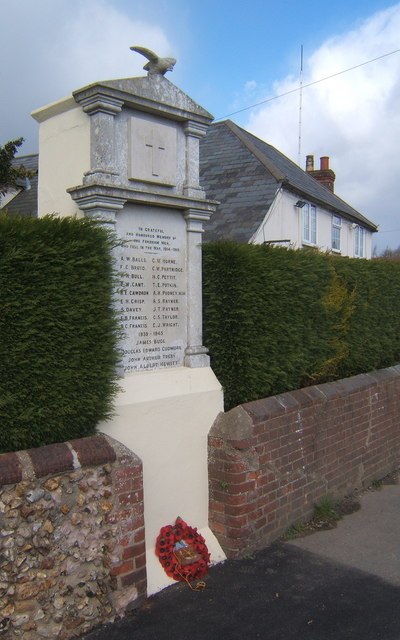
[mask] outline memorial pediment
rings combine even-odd
[[[100,82],[89,85],[72,93],[77,103],[83,103],[97,95],[102,95],[121,100],[125,106],[151,112],[164,113],[164,116],[180,120],[192,119],[208,123],[212,122],[213,116],[194,101],[180,89],[161,75],[126,78]]]

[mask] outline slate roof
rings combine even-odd
[[[275,148],[234,124],[230,119],[210,125],[206,137],[200,141],[200,182],[209,198],[220,202],[216,212],[205,226],[204,241],[228,239],[247,244],[261,224],[279,189],[283,187],[297,195],[355,222],[360,223],[372,231],[377,231],[377,226],[330,191]]]
[[[39,158],[38,154],[30,154],[32,155],[20,156],[14,159],[13,164],[17,166],[22,166],[34,175],[30,178],[31,189],[23,189],[11,200],[3,207],[7,211],[8,215],[31,217],[37,217],[38,213],[38,158]]]

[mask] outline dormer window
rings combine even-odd
[[[316,245],[317,241],[317,230],[316,207],[308,203],[305,203],[301,210],[302,211],[303,229],[303,242],[309,244]]]

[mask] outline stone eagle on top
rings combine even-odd
[[[143,69],[147,71],[149,76],[152,75],[164,75],[168,71],[172,71],[174,66],[176,62],[176,59],[167,57],[166,58],[162,58],[158,56],[152,51],[144,47],[138,46],[131,46],[130,49],[139,53],[148,59],[148,62],[144,65]]]

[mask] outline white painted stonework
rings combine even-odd
[[[99,220],[115,233],[120,242],[114,254],[120,279],[115,294],[115,303],[123,333],[120,388],[113,419],[98,428],[133,450],[143,460],[148,589],[149,595],[171,583],[155,556],[155,541],[161,527],[174,521],[178,515],[204,533],[214,563],[226,557],[208,527],[207,435],[216,416],[223,408],[222,389],[210,367],[207,349],[202,343],[201,238],[204,224],[214,212],[216,203],[207,200],[199,184],[199,142],[213,117],[160,74],[150,76],[97,83],[76,91],[72,97],[36,111],[33,115],[40,123],[39,215],[55,212],[88,216]]]
[[[154,553],[155,541],[161,527],[174,522],[177,516],[184,518],[188,523],[202,530],[214,563],[226,558],[208,525],[207,434],[217,414],[223,410],[221,388],[210,368],[206,367],[194,368],[180,367],[130,375],[121,380],[121,391],[117,400],[118,414],[107,424],[100,425],[101,431],[124,443],[143,460],[144,486],[144,504],[147,550],[147,564],[149,593],[153,593],[175,582],[166,575]]]

